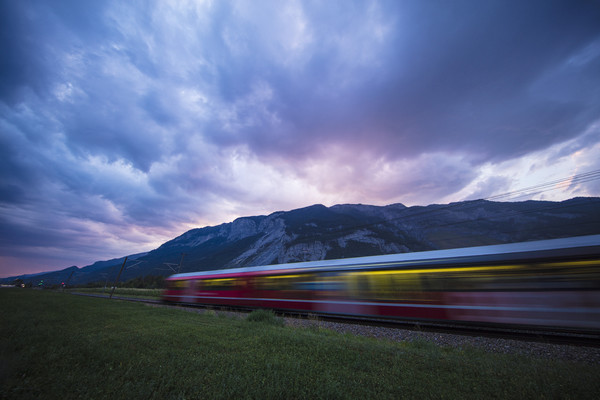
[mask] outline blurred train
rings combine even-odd
[[[453,321],[534,326],[600,331],[600,235],[444,250],[283,264],[176,274],[168,278],[163,300],[167,302],[233,306],[352,316],[437,321]]]

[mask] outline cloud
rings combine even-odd
[[[30,268],[44,268],[44,257],[55,265],[81,264],[150,249],[191,227],[222,223],[242,215],[262,214],[319,203],[423,204],[489,196],[558,175],[566,176],[600,168],[598,120],[600,113],[600,9],[591,3],[565,1],[432,3],[419,1],[329,1],[324,3],[260,1],[166,1],[145,3],[42,1],[1,3],[0,45],[4,56],[0,66],[0,247],[3,260],[0,266],[32,263]],[[582,182],[558,193],[562,195],[599,195],[597,182]]]

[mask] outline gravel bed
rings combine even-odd
[[[448,346],[457,348],[466,347],[471,347],[490,352],[498,353],[530,355],[538,358],[566,360],[594,364],[600,364],[600,348],[592,347],[551,344],[496,338],[459,335],[444,333],[427,332],[397,328],[381,327],[326,321],[315,318],[300,318],[284,317],[286,326],[298,328],[319,328],[331,330],[340,333],[347,333],[387,340],[398,341],[428,341],[440,346]],[[193,308],[180,308],[184,310],[199,313],[209,312],[224,316],[236,318],[245,318],[248,313],[218,310],[220,311]],[[147,305],[157,307],[170,307],[161,305]]]
[[[415,341],[424,340],[442,346],[447,346],[459,348],[464,347],[474,347],[485,351],[498,353],[531,355],[539,358],[568,360],[600,365],[600,348],[579,346],[551,344],[487,337],[458,335],[445,333],[427,332],[397,328],[369,326],[318,320],[291,318],[285,318],[286,325],[296,327],[317,327],[332,330],[341,333],[347,333],[395,341]]]

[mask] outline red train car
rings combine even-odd
[[[600,235],[488,246],[286,264],[185,273],[169,276],[163,298],[167,302],[233,306],[356,316],[438,321],[454,321],[558,327],[579,329],[600,330]]]

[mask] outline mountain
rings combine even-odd
[[[28,283],[32,285],[44,284],[45,285],[52,285],[59,284],[62,282],[66,282],[79,268],[75,266],[72,266],[59,271],[45,272],[15,276],[7,278],[0,279],[0,284],[23,284]]]
[[[111,276],[113,281],[116,276],[116,266],[120,267],[125,259],[124,257],[103,261],[98,261],[91,265],[81,268],[74,266],[62,270],[22,275],[5,278],[0,278],[0,284],[12,284],[17,280],[26,283],[30,283],[35,286],[42,281],[46,285],[57,285],[62,283],[75,284],[79,284],[103,280],[107,281]],[[127,256],[127,260],[135,260],[147,254],[148,253],[140,253]]]
[[[407,207],[401,204],[382,206],[346,204],[329,207],[315,205],[286,212],[281,211],[265,216],[244,217],[216,226],[193,229],[165,243],[155,250],[130,256],[120,280],[149,275],[169,275],[173,273],[259,265],[442,249],[517,242],[594,234],[600,234],[600,198],[575,198],[561,202],[535,201],[513,202],[494,202],[483,200],[468,201],[441,205]],[[94,281],[114,280],[124,258],[95,263],[75,271],[70,283],[84,283]],[[66,280],[67,270],[34,276],[49,282]],[[10,277],[1,281],[8,282]]]

